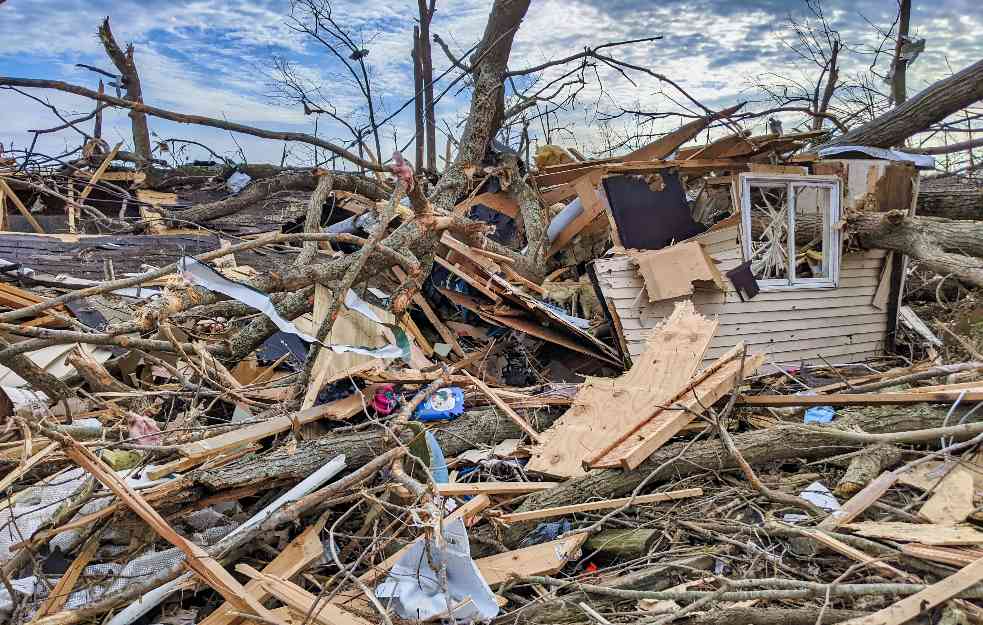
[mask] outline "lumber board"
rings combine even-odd
[[[65,455],[91,474],[108,488],[164,539],[182,551],[186,557],[185,564],[195,572],[205,583],[216,591],[227,601],[239,610],[255,614],[273,623],[283,624],[258,601],[246,592],[242,586],[219,562],[200,547],[177,533],[155,509],[136,491],[128,485],[99,458],[94,453],[67,436],[61,442]]]
[[[540,443],[542,439],[539,433],[534,429],[530,425],[525,419],[514,411],[498,394],[479,379],[474,377],[468,371],[463,371],[464,375],[501,410],[524,432],[528,435],[533,442]]]
[[[346,420],[364,409],[360,394],[354,394],[346,398],[300,411],[292,416],[282,416],[203,440],[179,445],[177,451],[186,458],[200,458],[227,451],[241,445],[259,440],[291,429],[295,424],[302,425],[322,419]]]
[[[414,294],[412,298],[413,303],[419,307],[429,322],[437,331],[445,343],[449,344],[454,352],[463,358],[465,356],[465,352],[457,340],[456,335],[448,329],[426,299],[419,291],[418,289],[414,289]],[[408,277],[400,266],[393,266],[392,271],[400,281],[405,281]]]
[[[814,529],[804,529],[803,532],[813,540],[838,553],[857,562],[866,564],[887,578],[902,579],[912,579],[911,575],[894,567],[889,564],[839,540],[825,532]]]
[[[558,482],[476,482],[474,483],[456,483],[434,484],[436,493],[445,497],[453,497],[487,495],[518,495],[545,491],[557,486]],[[410,492],[402,486],[396,486],[395,489],[399,494],[409,496]]]
[[[740,396],[737,401],[738,405],[745,406],[772,407],[788,407],[826,405],[838,406],[865,405],[905,405],[930,402],[945,403],[954,402],[962,396],[961,402],[973,403],[983,401],[983,392],[965,392],[956,390],[952,391],[918,392],[905,392],[854,394],[831,394],[810,396],[790,395],[774,395]]]
[[[903,542],[916,542],[924,545],[935,546],[966,546],[983,545],[983,533],[971,525],[955,525],[923,524],[887,521],[883,522],[866,521],[864,522],[843,524],[844,528],[862,536],[892,540]]]
[[[983,580],[983,558],[980,558],[951,575],[927,587],[922,590],[872,614],[847,621],[844,625],[900,625],[953,597]]]
[[[595,467],[619,466],[627,470],[634,469],[717,401],[731,392],[739,379],[752,374],[764,363],[765,357],[760,354],[748,356],[744,362],[735,358],[736,354],[723,355],[718,366],[711,365],[711,371],[707,376],[688,388],[646,422],[638,426],[622,443],[591,465]],[[733,351],[742,352],[744,346],[737,346]]]
[[[832,513],[818,524],[818,528],[822,530],[832,530],[850,522],[862,513],[882,496],[896,483],[899,474],[893,471],[885,471],[845,502],[840,509]]]
[[[507,581],[511,578],[533,575],[551,575],[557,573],[568,561],[572,559],[589,536],[588,532],[581,532],[567,537],[475,560],[475,564],[488,585],[493,586]]]
[[[534,449],[526,470],[548,475],[568,478],[585,474],[583,461],[614,442],[624,431],[635,424],[640,414],[651,414],[654,408],[675,395],[688,381],[698,367],[718,325],[716,320],[711,320],[695,312],[691,303],[683,302],[661,326],[653,331],[644,354],[637,358],[629,371],[615,379],[589,378],[581,387],[574,400],[574,405],[543,434],[545,442]]]
[[[310,564],[324,555],[323,548],[319,535],[326,519],[322,518],[308,527],[288,544],[277,556],[262,569],[262,573],[284,579],[288,579],[301,571]],[[232,605],[225,602],[198,625],[236,625],[243,620]],[[264,601],[271,596],[257,580],[250,580],[243,588],[252,595],[259,601]]]
[[[913,543],[899,545],[899,549],[902,553],[918,558],[955,566],[965,566],[978,559],[983,558],[983,549],[967,547],[958,548],[952,547],[935,546]]]
[[[616,509],[625,506],[631,507],[653,503],[661,503],[702,496],[703,492],[702,488],[690,488],[646,495],[603,500],[571,505],[553,507],[523,512],[501,514],[494,518],[505,523],[517,523],[598,510]]]
[[[85,568],[91,561],[95,555],[100,545],[101,531],[97,531],[88,538],[77,556],[52,589],[50,593],[35,613],[30,623],[35,623],[41,618],[59,612],[65,605],[75,585]]]
[[[505,215],[513,219],[517,218],[519,214],[519,207],[517,201],[508,194],[500,192],[493,193],[485,192],[464,200],[455,206],[455,209],[468,209],[480,204]]]
[[[467,284],[481,293],[486,297],[496,303],[501,302],[501,296],[497,294],[476,278],[465,271],[457,264],[452,263],[438,255],[433,258],[438,264],[466,282]]]
[[[235,569],[259,583],[266,592],[297,612],[310,615],[310,619],[322,625],[372,625],[370,622],[354,614],[344,611],[335,604],[324,601],[320,601],[318,597],[293,583],[272,575],[258,571],[246,564],[238,564]]]
[[[10,200],[21,214],[29,223],[36,233],[45,235],[45,231],[27,207],[23,203],[15,193],[1,177],[0,179],[0,194],[5,194]]]
[[[594,174],[588,174],[575,181],[572,185],[581,202],[583,209],[581,213],[576,217],[564,228],[558,234],[551,244],[546,257],[550,258],[564,248],[581,232],[591,223],[605,213],[605,203],[599,196],[596,188],[601,178]]]

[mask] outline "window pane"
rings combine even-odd
[[[787,279],[789,262],[787,185],[783,183],[779,185],[752,182],[750,186],[751,256],[751,271],[758,280]]]
[[[805,278],[830,279],[830,262],[826,251],[829,247],[829,228],[827,227],[830,213],[831,189],[822,187],[793,185],[795,212],[794,216],[795,238],[795,266],[794,277],[798,279]]]

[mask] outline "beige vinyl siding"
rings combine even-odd
[[[823,358],[830,362],[854,362],[882,354],[888,323],[887,312],[871,305],[881,274],[886,255],[882,250],[847,253],[841,259],[839,287],[832,289],[808,289],[764,291],[748,302],[742,302],[728,280],[726,293],[713,288],[697,288],[692,296],[650,303],[642,280],[629,256],[617,256],[595,260],[594,268],[604,297],[612,302],[621,322],[630,354],[634,358],[642,352],[648,332],[672,312],[675,302],[688,298],[693,300],[696,310],[709,317],[717,316],[721,325],[707,352],[705,365],[743,339],[756,352],[767,354],[771,363],[782,365],[796,365],[802,362],[821,363]],[[697,236],[723,273],[743,262],[737,224]]]

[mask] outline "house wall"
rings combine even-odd
[[[708,364],[743,339],[753,351],[767,353],[772,364],[796,365],[803,361],[820,364],[823,358],[832,363],[854,362],[883,353],[888,322],[887,310],[875,307],[873,301],[885,266],[886,252],[879,250],[843,254],[841,261],[839,286],[834,289],[809,289],[762,292],[749,302],[742,302],[728,279],[726,293],[714,288],[697,288],[692,296],[650,303],[644,285],[630,257],[622,255],[595,260],[594,267],[600,288],[620,319],[630,355],[634,358],[641,354],[648,331],[671,313],[675,302],[688,298],[693,299],[696,310],[709,317],[718,316],[720,327],[705,356],[704,364]],[[701,242],[723,273],[743,262],[737,223],[695,237]]]

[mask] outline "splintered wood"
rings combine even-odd
[[[651,333],[645,352],[628,372],[615,379],[592,378],[584,383],[574,399],[574,405],[547,430],[541,434],[544,443],[535,447],[527,470],[552,476],[568,478],[585,474],[583,462],[618,439],[621,434],[636,425],[640,415],[652,415],[656,408],[678,393],[695,372],[719,324],[695,312],[692,302],[679,303],[670,318]]]

